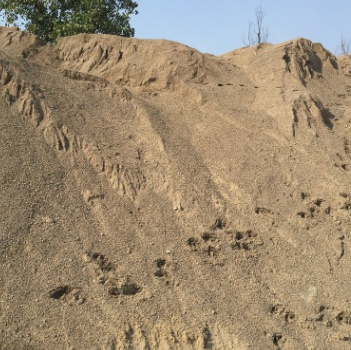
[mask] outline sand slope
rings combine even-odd
[[[239,49],[218,57],[201,53],[182,44],[163,40],[142,40],[103,35],[79,35],[61,39],[55,46],[47,45],[38,39],[15,28],[0,28],[0,309],[0,349],[94,349],[104,350],[127,349],[275,349],[349,349],[351,345],[350,263],[351,167],[351,60],[349,56],[336,57],[320,45],[303,39]]]

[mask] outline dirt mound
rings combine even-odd
[[[298,38],[278,45],[262,44],[233,51],[223,55],[221,57],[230,62],[238,65],[246,70],[250,68],[251,64],[254,65],[255,70],[272,68],[271,74],[284,69],[300,80],[305,85],[307,80],[323,77],[323,73],[336,72],[338,68],[336,57],[321,45],[302,38]],[[267,56],[270,56],[274,59],[266,60]],[[270,76],[266,77],[260,75],[261,79],[266,79]]]
[[[184,84],[190,81],[201,83],[205,82],[207,77],[206,66],[212,70],[219,65],[216,61],[186,46],[173,42],[162,40],[145,41],[107,36],[98,37],[91,35],[79,35],[73,38],[65,38],[59,41],[58,46],[59,58],[62,62],[63,67],[81,72],[87,72],[107,79],[112,83],[136,87],[144,85],[152,85],[158,88],[169,88],[180,82]]]
[[[0,28],[0,181],[2,214],[0,220],[0,349],[270,349],[346,349],[350,346],[349,263],[351,196],[349,182],[351,167],[350,109],[351,97],[348,56],[335,57],[321,46],[304,39],[297,39],[277,45],[264,45],[236,50],[219,57],[204,54],[180,44],[163,40],[141,40],[102,35],[80,35],[62,39],[54,46],[45,44],[33,36],[12,28]]]
[[[25,57],[33,51],[35,52],[40,47],[45,45],[45,42],[41,40],[35,36],[19,30],[19,28],[15,27],[0,27],[0,37],[1,45],[0,50],[5,51],[9,51],[13,55]]]
[[[30,56],[31,60],[62,68],[67,76],[83,80],[89,80],[92,76],[99,77],[114,84],[136,87],[141,86],[150,86],[160,89],[173,88],[178,85],[190,82],[201,84],[209,81],[214,72],[220,72],[223,62],[216,60],[214,56],[203,54],[189,47],[175,42],[164,40],[142,40],[104,35],[99,36],[82,34],[67,38],[60,39],[55,47],[42,47],[38,50],[42,43],[33,36],[17,31],[6,30],[1,34],[5,37],[11,35],[11,39],[16,38],[16,43],[20,44],[24,37],[29,37],[30,43],[26,49],[17,50],[17,45],[10,49],[12,54]],[[9,40],[4,46],[8,45]]]

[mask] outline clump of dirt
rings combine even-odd
[[[276,45],[267,44],[235,50],[219,57],[201,53],[185,45],[164,40],[142,40],[103,35],[79,35],[60,39],[56,45],[48,45],[34,36],[14,28],[0,28],[0,208],[0,349],[251,349],[348,348],[350,341],[349,264],[351,200],[349,186],[351,166],[351,89],[349,56],[336,57],[322,46],[305,39],[296,39]]]

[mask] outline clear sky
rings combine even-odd
[[[174,40],[195,48],[200,51],[218,55],[243,46],[242,38],[247,30],[249,21],[255,20],[254,11],[261,3],[266,15],[264,22],[269,28],[269,42],[277,43],[299,37],[303,37],[316,42],[321,42],[325,48],[335,53],[340,43],[341,36],[351,41],[351,0],[213,0],[139,0],[139,14],[132,17],[132,25],[135,29],[135,38],[153,38]]]
[[[136,30],[135,34],[136,38],[161,39],[168,39],[183,43],[200,51],[218,55],[243,46],[243,39],[247,31],[249,22],[255,19],[254,10],[261,5],[265,12],[264,24],[269,28],[269,36],[268,41],[272,43],[278,43],[302,36],[315,42],[321,42],[323,46],[336,54],[342,35],[346,41],[351,40],[351,0],[215,0],[136,0],[139,4],[139,14],[131,19],[132,25]]]

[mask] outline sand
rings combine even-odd
[[[350,219],[351,211],[351,56],[336,57],[320,44],[299,38],[276,45],[267,44],[235,50],[220,56],[204,54],[182,44],[165,40],[142,40],[104,35],[78,35],[61,39],[53,46],[15,28],[0,27],[0,349],[12,350],[81,349],[108,350],[133,349],[308,350],[351,349]]]

